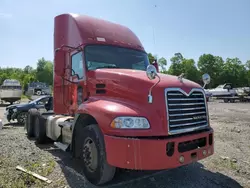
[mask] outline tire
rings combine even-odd
[[[40,96],[42,93],[39,89],[37,92],[36,90],[36,95]]]
[[[35,117],[40,114],[39,113],[37,110],[38,109],[30,109],[28,112],[26,119],[25,124],[27,135],[27,136],[31,138],[34,137],[34,129]]]
[[[27,118],[27,112],[20,112],[17,116],[17,120],[19,124],[24,125]]]
[[[11,119],[11,115],[7,115],[7,117],[6,117],[8,122],[10,123]]]
[[[36,141],[38,144],[42,144],[46,142],[47,138],[46,133],[46,119],[40,114],[35,117],[34,132],[35,137]]]
[[[90,125],[85,127],[81,127],[77,128],[75,140],[75,149],[79,155],[79,157],[83,166],[83,170],[84,174],[88,181],[95,185],[99,185],[103,184],[112,180],[115,174],[116,168],[108,164],[106,158],[106,154],[104,140],[103,135],[101,131],[98,126],[98,125],[93,124],[95,125]],[[90,160],[94,158],[90,156],[92,155],[96,156],[92,161]]]

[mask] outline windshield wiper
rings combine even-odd
[[[120,68],[116,66],[99,66],[101,67],[96,67],[96,69],[107,68]]]

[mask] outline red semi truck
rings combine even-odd
[[[26,121],[26,128],[28,137],[35,137],[36,141],[41,144],[48,140],[52,140],[57,147],[72,153],[74,157],[82,159],[82,168],[87,179],[94,184],[102,184],[113,179],[116,168],[140,170],[157,170],[174,168],[200,160],[212,155],[214,151],[213,130],[210,125],[207,104],[204,89],[199,85],[180,76],[179,77],[158,73],[154,65],[150,65],[147,54],[137,36],[129,29],[121,25],[83,15],[69,14],[63,14],[55,17],[54,34],[54,80],[53,111],[48,111],[44,113],[38,112],[35,108],[29,111]],[[209,81],[207,75],[203,79],[206,85]]]

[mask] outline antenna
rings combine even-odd
[[[155,23],[154,21],[152,26],[153,28],[153,37],[154,47],[154,51],[156,51],[155,47],[156,49],[155,40],[155,30],[154,23]],[[154,5],[155,9],[157,6],[158,5]]]
[[[154,25],[153,27],[153,36],[154,48],[154,52],[156,50],[155,47],[155,38]]]

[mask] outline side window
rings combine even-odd
[[[44,98],[39,101],[37,102],[40,104],[46,104],[49,100],[49,98]]]
[[[84,75],[82,74],[84,73],[83,66],[82,56],[82,52],[78,52],[80,53],[77,53],[73,55],[72,54],[71,60],[71,64],[73,71],[72,70],[72,75],[74,75],[74,71],[76,75],[77,73],[79,77],[79,79],[83,79]]]

